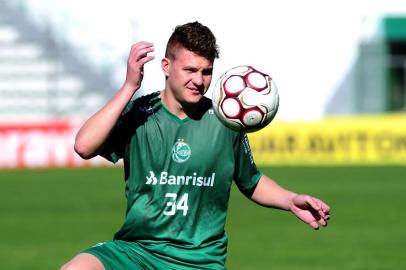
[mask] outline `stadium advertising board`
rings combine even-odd
[[[257,165],[287,165],[291,164],[308,165],[349,165],[353,164],[364,165],[406,165],[406,116],[400,115],[393,116],[362,117],[340,118],[331,118],[316,122],[304,122],[292,123],[276,121],[261,131],[249,134],[251,146]]]
[[[282,165],[406,165],[406,116],[399,115],[397,116],[367,117],[331,118],[316,122],[287,122],[275,121],[262,130],[249,134],[251,148],[258,166]],[[110,164],[102,158],[83,160],[73,151],[74,138],[81,123],[80,121],[65,120],[63,121],[51,121],[39,123],[13,124],[0,124],[0,168],[53,167],[103,166]]]
[[[38,167],[69,167],[98,165],[107,163],[102,158],[98,158],[86,161],[80,158],[73,150],[74,138],[79,126],[76,121],[65,120],[63,121],[53,121],[29,123],[9,124],[0,124],[0,168],[15,168]]]

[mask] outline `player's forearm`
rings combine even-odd
[[[292,200],[297,194],[282,187],[275,182],[269,178],[263,175],[260,180],[251,198],[255,202],[261,205],[268,207],[276,208],[286,210],[290,210],[292,202]]]
[[[94,157],[99,153],[121,114],[133,95],[135,91],[132,87],[125,84],[123,86],[107,104],[101,109],[88,119],[80,129],[76,135],[74,149],[82,158],[87,159]]]

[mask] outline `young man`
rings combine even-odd
[[[212,78],[213,62],[219,56],[215,38],[209,29],[196,21],[176,27],[168,42],[165,57],[160,61],[166,81],[164,90],[131,101],[133,94],[140,88],[143,75],[143,65],[155,58],[149,54],[154,51],[153,44],[146,42],[139,42],[132,46],[128,61],[126,80],[122,87],[108,103],[88,120],[78,132],[75,143],[75,151],[85,159],[100,155],[114,162],[124,159],[127,206],[126,219],[122,227],[114,236],[114,240],[99,244],[86,250],[67,263],[62,270],[161,269],[225,269],[227,238],[224,228],[231,185],[233,180],[243,193],[258,204],[290,211],[316,230],[320,224],[325,226],[329,216],[329,207],[319,199],[306,195],[299,195],[283,188],[261,173],[255,166],[246,134],[234,131],[223,126],[213,113],[210,100],[203,96],[209,87]]]

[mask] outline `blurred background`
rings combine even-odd
[[[157,1],[0,0],[0,269],[56,269],[81,250],[98,242],[110,239],[121,224],[124,214],[124,190],[121,164],[113,167],[100,157],[84,162],[73,151],[74,136],[84,120],[103,106],[124,81],[127,57],[132,44],[143,39],[154,43],[156,59],[146,65],[144,83],[136,96],[163,89],[164,81],[160,66],[167,40],[176,25],[197,20],[210,27],[217,37],[221,52],[214,69],[214,81],[229,68],[239,65],[251,65],[271,75],[276,82],[280,93],[280,107],[274,122],[265,129],[249,135],[256,162],[264,172],[291,189],[320,196],[332,205],[334,217],[329,228],[315,233],[288,215],[255,206],[233,189],[227,226],[230,240],[228,268],[235,269],[405,269],[406,236],[404,230],[406,220],[403,208],[406,204],[404,180],[406,173],[406,2],[398,0],[374,1],[359,0],[350,2],[313,0],[307,1],[206,1],[196,3],[184,0]]]

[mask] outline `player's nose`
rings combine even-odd
[[[199,86],[203,84],[203,75],[201,73],[197,72],[196,72],[193,78],[193,83],[198,86]]]

